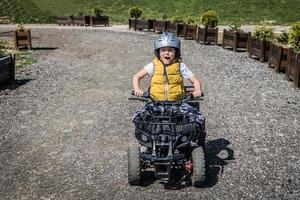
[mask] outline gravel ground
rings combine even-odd
[[[142,187],[130,186],[127,182],[127,147],[138,143],[134,137],[131,116],[143,103],[127,101],[132,88],[131,79],[134,73],[154,58],[152,46],[154,35],[142,32],[116,31],[108,29],[93,29],[85,28],[69,29],[45,27],[32,29],[33,43],[34,49],[31,54],[38,61],[32,65],[17,71],[17,85],[0,89],[0,199],[227,199],[300,199],[300,148],[299,143],[300,127],[300,90],[293,88],[292,83],[284,80],[284,74],[277,74],[265,64],[249,58],[245,52],[235,53],[217,46],[203,46],[193,41],[182,40],[182,52],[184,61],[202,81],[205,98],[201,105],[201,109],[207,119],[207,156],[208,168],[206,184],[201,188],[195,188],[190,185],[167,183],[149,178]],[[143,87],[147,88],[150,79],[143,82]]]

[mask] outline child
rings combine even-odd
[[[155,39],[154,44],[156,58],[137,73],[133,76],[133,85],[136,96],[141,96],[143,92],[140,87],[140,80],[144,78],[147,74],[152,77],[150,90],[150,94],[152,98],[156,101],[177,101],[181,100],[184,95],[184,91],[183,78],[187,79],[194,85],[194,89],[193,96],[198,97],[201,95],[200,82],[186,66],[185,64],[179,62],[180,56],[180,41],[174,34],[168,33],[163,33]]]
[[[183,78],[187,79],[193,84],[194,88],[192,94],[195,98],[201,96],[201,86],[200,82],[186,66],[185,64],[180,62],[180,40],[173,34],[165,32],[157,37],[154,42],[154,52],[157,58],[155,59],[134,75],[133,79],[133,83],[134,91],[136,96],[142,96],[143,91],[140,87],[140,80],[144,78],[148,74],[151,78],[150,94],[151,98],[155,101],[180,101],[185,95],[185,91],[184,87]],[[197,128],[199,130],[204,130],[204,118],[202,114],[194,108],[185,102],[180,105],[180,110],[182,114],[186,114],[196,116]],[[146,112],[154,113],[158,112],[150,103],[136,113],[133,118],[140,117]]]

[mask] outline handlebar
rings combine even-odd
[[[154,101],[151,98],[150,93],[148,92],[144,92],[142,96],[137,96],[135,95],[135,91],[132,91],[131,94],[132,95],[136,97],[130,97],[129,100],[136,100],[149,102],[150,101]],[[199,97],[194,98],[191,92],[189,91],[187,92],[190,94],[185,95],[181,101],[181,102],[203,100],[204,94],[205,93],[201,93],[201,96]]]

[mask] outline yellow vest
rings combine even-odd
[[[173,64],[167,66],[166,69],[167,74],[165,75],[164,65],[163,64],[159,59],[155,59],[153,62],[154,66],[154,73],[151,80],[150,94],[152,98],[156,101],[177,101],[181,100],[184,96],[185,92],[184,89],[183,78],[181,74],[180,73],[180,63],[177,62]]]

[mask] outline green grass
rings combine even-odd
[[[63,15],[76,15],[80,12],[87,14],[91,14],[92,6],[99,5],[105,9],[105,14],[110,15],[110,21],[117,23],[127,23],[128,17],[128,11],[131,6],[136,5],[140,7],[144,10],[142,17],[160,19],[165,13],[170,20],[175,15],[181,15],[186,21],[188,16],[192,16],[198,24],[199,23],[201,14],[206,11],[211,9],[216,11],[219,16],[219,24],[227,24],[231,22],[235,19],[239,19],[244,24],[256,24],[261,21],[275,21],[276,24],[290,24],[300,20],[300,0],[0,0],[0,16],[5,16],[9,15],[15,18],[15,22],[36,23],[49,23],[54,22],[54,16]]]
[[[16,61],[15,65],[16,69],[20,69],[32,64],[36,62],[31,55],[31,52],[26,50],[22,50],[24,51],[19,51],[15,53],[16,57]]]

